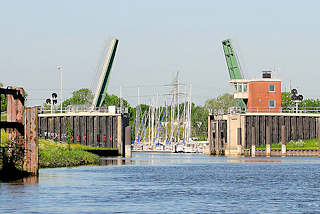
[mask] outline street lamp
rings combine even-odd
[[[60,111],[62,114],[62,101],[63,95],[62,97],[63,89],[62,91],[63,84],[62,75],[63,71],[63,67],[64,66],[61,65],[57,66],[57,68],[60,72],[60,105],[61,105],[60,109],[61,107]]]

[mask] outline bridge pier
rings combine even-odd
[[[286,157],[287,153],[286,155],[286,138],[285,131],[285,127],[286,126],[282,125],[281,130],[281,155],[282,157]]]
[[[125,152],[124,157],[128,158],[132,157],[132,153],[131,138],[131,128],[132,127],[129,126],[125,127]]]
[[[271,137],[270,128],[270,124],[267,122],[269,122],[267,119],[266,132],[266,157],[271,157]]]
[[[252,136],[252,140],[251,153],[251,157],[255,157],[256,156],[256,152],[255,139],[255,127],[252,127],[252,133],[250,134],[252,134],[251,138]]]

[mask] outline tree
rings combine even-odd
[[[311,114],[312,113],[312,109],[309,108],[320,108],[320,100],[318,99],[314,99],[310,98],[304,100],[300,103],[299,104],[299,108],[302,109],[308,110]],[[285,110],[290,109],[295,107],[295,103],[294,102],[291,98],[291,93],[289,92],[282,92],[281,95],[281,101],[282,109]],[[315,110],[314,113],[316,112]]]
[[[0,104],[1,112],[6,111],[6,104],[7,106],[5,96],[4,94],[1,94],[1,98],[0,96],[1,100]],[[3,87],[3,85],[4,84],[0,83],[0,87]]]
[[[64,108],[70,105],[80,105],[91,104],[92,102],[93,96],[92,92],[88,89],[87,88],[83,88],[73,92],[73,96],[70,98],[64,101],[63,102],[63,108]]]
[[[303,107],[320,107],[320,100],[318,99],[306,99],[302,101],[300,105]]]
[[[282,92],[281,95],[281,105],[283,109],[286,109],[291,107],[294,106],[294,103],[291,98],[291,93],[289,92]]]
[[[66,135],[67,139],[67,141],[69,152],[71,149],[70,145],[73,137],[73,129],[71,127],[70,121],[67,121],[66,125],[67,137]]]
[[[223,110],[224,113],[228,112],[228,108],[233,107],[235,106],[236,102],[232,94],[226,93],[222,95],[217,97],[218,98],[209,99],[205,102],[205,106],[208,110],[209,112],[213,113],[218,111]]]
[[[120,106],[120,98],[117,96],[113,94],[109,95],[107,94],[105,98],[104,102],[106,106]],[[123,108],[125,108],[129,107],[129,105],[127,101],[128,100],[122,99]]]
[[[192,135],[193,137],[197,137],[200,139],[207,139],[208,118],[209,113],[206,107],[200,106],[195,106],[194,108],[194,103],[191,112],[191,119],[192,131]]]

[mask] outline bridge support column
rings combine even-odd
[[[317,122],[318,124],[318,157],[320,157],[320,117]]]
[[[215,143],[214,141],[215,145],[215,155],[220,155],[220,132],[219,125],[219,121],[217,120],[216,124],[216,128],[215,132],[216,130],[215,139]]]
[[[121,155],[123,157],[125,156],[124,149],[125,149],[124,147],[124,143],[122,137],[122,119],[121,115],[117,117],[117,147],[119,155]]]
[[[270,143],[271,139],[270,132],[270,128],[269,123],[266,127],[266,157],[271,157],[271,141]]]
[[[266,157],[271,157],[271,145],[270,144],[266,144]]]
[[[204,154],[211,155],[213,154],[212,150],[213,146],[212,143],[213,145],[212,140],[213,140],[212,135],[213,135],[212,132],[211,121],[211,117],[209,114],[208,119],[208,136],[209,148],[204,150]]]
[[[237,154],[235,155],[240,156],[242,155],[242,130],[241,128],[237,128]]]
[[[38,114],[37,107],[26,107],[25,110],[25,115],[24,142],[25,151],[24,156],[24,161],[23,170],[31,174],[32,175],[38,175],[39,168],[38,167]]]
[[[251,152],[251,156],[254,157],[256,156],[256,152],[255,139],[255,127],[252,127],[252,134],[251,138],[252,136],[251,140],[252,138]]]
[[[285,127],[286,126],[282,125],[281,130],[281,141],[282,145],[281,150],[281,155],[282,157],[286,157],[286,138],[285,131]]]
[[[126,127],[125,128],[125,157],[128,158],[132,157],[132,153],[131,138],[131,128],[132,127],[128,126]]]

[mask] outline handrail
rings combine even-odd
[[[253,113],[286,113],[305,114],[320,114],[320,107],[304,107],[302,106],[298,108],[294,107],[250,107],[246,109],[238,107],[232,107],[228,108],[228,112],[226,112],[222,109],[216,110],[210,112],[211,115],[215,115],[234,114]]]

